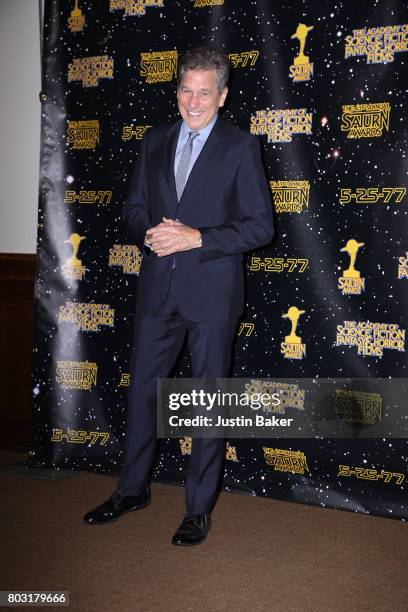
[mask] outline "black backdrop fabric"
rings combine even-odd
[[[232,376],[264,381],[274,378],[350,377],[369,380],[407,376],[406,345],[408,267],[407,168],[407,85],[408,13],[401,2],[362,0],[358,2],[242,0],[83,0],[77,1],[45,0],[41,148],[33,381],[34,442],[28,463],[117,474],[121,465],[137,283],[142,257],[121,226],[121,212],[142,139],[148,128],[177,119],[175,68],[182,52],[201,44],[215,44],[229,53],[233,67],[229,98],[222,116],[238,127],[256,134],[262,145],[266,176],[270,184],[278,234],[274,244],[245,256],[247,306],[234,343]],[[253,494],[406,520],[407,439],[274,439],[268,440],[227,440],[224,488]],[[363,387],[339,399],[337,415],[353,425],[366,426],[381,418],[381,396]],[[192,440],[164,440],[153,478],[161,482],[182,484]],[[172,375],[190,376],[189,356],[184,350]],[[286,390],[297,409],[301,409],[296,388]]]

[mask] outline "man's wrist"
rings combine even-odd
[[[198,238],[196,246],[196,248],[201,248],[202,246],[202,238],[201,233],[198,229]]]

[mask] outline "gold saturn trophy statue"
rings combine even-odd
[[[68,26],[71,32],[80,32],[83,30],[85,22],[85,17],[82,12],[78,5],[78,0],[75,0],[75,5],[70,14],[70,16],[68,19]]]
[[[304,51],[306,39],[308,34],[313,28],[313,26],[309,26],[309,27],[304,24],[299,24],[295,33],[291,37],[291,39],[297,38],[300,43],[300,49],[298,55],[294,59],[294,65],[307,64],[309,63],[309,57],[304,55]]]
[[[357,253],[360,247],[364,246],[364,243],[358,243],[355,239],[351,239],[347,242],[346,246],[341,249],[341,252],[347,252],[350,257],[350,264],[348,269],[343,271],[343,277],[345,278],[360,279],[360,272],[354,268],[355,264]]]
[[[66,262],[66,266],[82,266],[82,261],[77,258],[80,242],[86,238],[85,236],[81,236],[77,233],[73,233],[68,240],[64,241],[64,243],[70,243],[73,248],[73,252],[71,257]]]
[[[82,16],[82,12],[80,8],[78,6],[78,0],[75,0],[75,6],[73,10],[71,12],[71,18],[75,18],[76,19]]]
[[[301,344],[301,337],[296,335],[296,330],[298,322],[300,315],[305,313],[305,310],[300,310],[295,306],[293,306],[288,309],[287,313],[282,315],[282,318],[288,318],[291,322],[291,331],[289,335],[285,337],[285,343],[290,344]]]

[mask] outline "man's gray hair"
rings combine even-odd
[[[228,56],[222,51],[216,48],[204,46],[200,46],[185,53],[179,64],[177,86],[179,89],[185,71],[190,70],[210,70],[214,69],[216,72],[218,93],[221,93],[227,85],[230,72],[230,62]]]

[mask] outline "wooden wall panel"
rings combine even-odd
[[[16,254],[0,253],[0,411],[0,442],[2,446],[22,448],[28,448],[31,442],[32,414],[31,394],[32,390],[31,373],[32,359],[33,301],[34,295],[35,255],[27,254]]]

